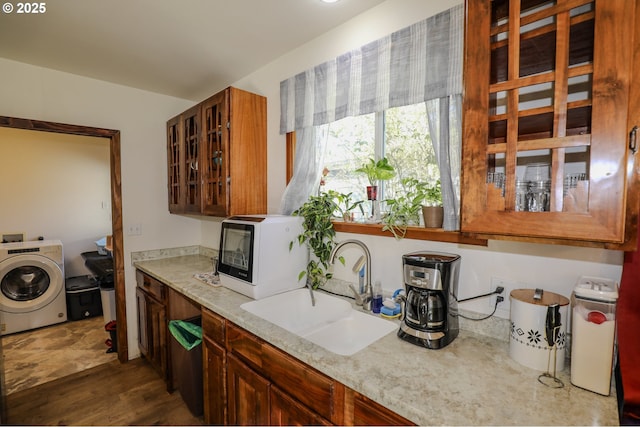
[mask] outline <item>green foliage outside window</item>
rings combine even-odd
[[[378,193],[378,200],[399,198],[406,195],[402,180],[413,179],[433,186],[440,178],[435,155],[428,129],[425,104],[421,103],[409,106],[389,109],[384,114],[384,125],[380,126],[385,143],[378,143],[379,148],[376,154],[376,114],[354,117],[350,117],[331,123],[329,130],[329,139],[325,156],[325,165],[330,171],[325,180],[325,191],[331,189],[343,194],[351,194],[352,200],[367,200],[366,186],[370,184],[366,176],[355,171],[371,158],[379,159],[386,157],[395,171],[395,177],[381,183]],[[378,115],[378,120],[382,120],[383,115]],[[383,212],[388,208],[382,204]]]

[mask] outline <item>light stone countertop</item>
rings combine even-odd
[[[211,257],[194,254],[160,259],[135,261],[135,266],[200,304],[347,386],[420,425],[618,425],[617,400],[614,393],[607,398],[571,385],[568,369],[558,374],[566,387],[559,389],[548,388],[538,382],[539,372],[520,365],[508,356],[508,342],[477,334],[461,329],[457,338],[445,348],[438,350],[424,349],[400,339],[392,332],[351,357],[337,355],[241,309],[240,305],[252,299],[223,287],[213,287],[193,278],[194,273],[212,272]]]

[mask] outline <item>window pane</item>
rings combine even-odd
[[[439,172],[428,129],[425,103],[420,103],[410,106],[400,107],[387,110],[384,116],[384,133],[377,136],[384,140],[377,145],[383,147],[382,152],[376,153],[375,142],[376,114],[354,117],[350,117],[331,123],[329,129],[329,136],[324,163],[329,172],[324,181],[323,191],[333,190],[345,194],[352,193],[351,201],[365,200],[363,207],[368,214],[372,211],[366,193],[366,187],[369,183],[365,175],[354,171],[372,158],[379,159],[385,155],[396,171],[396,177],[381,184],[378,190],[378,199],[381,203],[380,209],[385,210],[384,200],[405,193],[400,181],[405,178],[413,178],[433,184],[439,179]]]
[[[401,180],[405,178],[414,178],[434,184],[439,178],[439,171],[429,132],[424,102],[413,105],[388,109],[385,113],[385,154],[389,161],[396,169],[396,177],[386,183],[384,198],[393,198],[398,191],[403,191],[400,184]]]
[[[353,117],[348,117],[330,124],[329,135],[325,156],[325,165],[329,172],[325,180],[325,190],[334,190],[344,194],[353,193],[352,200],[366,200],[366,186],[369,185],[365,175],[353,171],[358,168],[369,158],[374,157],[375,123],[375,114]]]

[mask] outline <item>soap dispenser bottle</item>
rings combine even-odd
[[[382,286],[380,282],[381,281],[376,281],[374,286],[373,289],[372,312],[375,313],[380,313],[383,302]]]

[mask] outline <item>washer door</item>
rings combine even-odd
[[[15,313],[25,313],[38,310],[52,302],[64,288],[64,280],[61,268],[51,259],[38,255],[26,254],[10,258],[0,263],[0,311]]]

